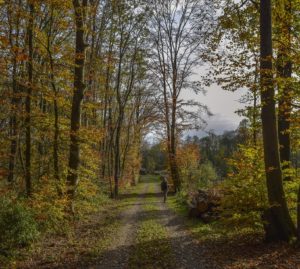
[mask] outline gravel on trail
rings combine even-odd
[[[151,182],[150,183],[144,182],[140,192],[136,196],[135,202],[129,207],[123,211],[121,217],[122,227],[113,238],[110,246],[103,254],[101,261],[95,266],[89,268],[92,269],[130,269],[128,266],[128,261],[135,242],[136,233],[141,222],[145,218],[147,218],[147,211],[143,211],[143,205],[148,204],[147,197],[155,197],[155,203],[157,206],[156,219],[166,228],[171,246],[174,259],[174,264],[171,269],[216,269],[220,268],[210,260],[205,259],[205,250],[197,240],[193,237],[185,226],[183,219],[171,210],[168,207],[163,201],[159,184]],[[154,193],[149,194],[148,190],[151,184],[156,184],[153,186]]]
[[[135,239],[137,230],[139,225],[139,217],[142,212],[142,204],[144,196],[147,192],[149,185],[145,183],[137,198],[134,204],[129,207],[122,212],[120,217],[121,219],[121,228],[116,234],[112,240],[111,244],[102,256],[101,260],[96,266],[88,267],[91,269],[119,269],[126,268]]]

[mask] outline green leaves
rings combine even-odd
[[[0,200],[0,247],[3,251],[0,255],[4,254],[9,255],[16,250],[17,247],[24,247],[29,245],[38,238],[39,234],[38,230],[37,223],[34,218],[34,214],[30,209],[20,202],[13,201],[7,198],[3,197]]]
[[[228,174],[222,185],[225,194],[222,200],[222,205],[223,219],[224,223],[231,225],[255,227],[257,223],[261,223],[261,214],[266,207],[267,209],[267,197],[262,150],[260,147],[240,146],[238,150],[228,162],[232,169],[232,172]]]

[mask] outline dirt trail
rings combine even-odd
[[[174,256],[176,260],[176,266],[173,268],[182,269],[216,269],[220,268],[210,260],[206,260],[205,255],[206,257],[205,251],[199,242],[194,238],[192,236],[185,226],[182,218],[177,215],[168,208],[166,204],[160,202],[160,211],[164,212],[161,216],[161,221],[168,231],[169,239],[171,243]],[[159,186],[156,186],[156,191],[159,192]]]
[[[139,224],[139,216],[142,212],[142,205],[144,198],[144,196],[147,192],[149,185],[142,182],[143,186],[136,200],[129,208],[124,210],[121,214],[121,229],[117,233],[112,240],[111,244],[105,252],[100,262],[96,266],[88,267],[91,269],[121,269],[127,267],[128,261],[132,247],[135,241],[136,231]],[[125,194],[123,198],[126,196]]]
[[[142,221],[146,218],[152,218],[159,222],[167,230],[168,238],[172,248],[172,256],[174,259],[172,269],[210,269],[219,268],[210,261],[205,260],[205,251],[197,241],[191,235],[185,227],[182,219],[169,209],[162,201],[159,184],[151,182],[150,183],[144,182],[140,192],[137,196],[136,202],[129,208],[122,213],[122,227],[113,240],[111,245],[104,255],[101,263],[96,266],[90,268],[104,269],[115,268],[121,269],[124,268],[129,268],[128,263],[135,241],[137,231]],[[157,208],[156,209],[155,216],[151,215],[151,216],[142,208],[149,203],[155,203]],[[155,267],[147,266],[147,268],[153,268]],[[151,189],[149,194],[150,187]]]

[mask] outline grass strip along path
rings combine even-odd
[[[140,217],[140,221],[135,242],[128,266],[130,268],[170,268],[174,267],[172,264],[174,260],[172,256],[172,252],[167,230],[160,221],[160,205],[161,201],[160,194],[156,190],[157,181],[153,178],[149,177],[144,177],[144,184],[148,184],[148,193],[143,197],[142,211]]]
[[[153,176],[144,176],[140,184],[148,186],[144,188],[140,188],[147,191],[140,195],[139,204],[139,210],[137,220],[137,228],[134,242],[131,248],[130,256],[126,268],[130,269],[143,268],[147,269],[174,268],[202,269],[210,268],[208,269],[219,268],[210,261],[205,261],[205,252],[196,239],[191,236],[190,232],[186,229],[182,218],[169,209],[167,205],[163,203],[163,199],[160,189],[160,183],[157,177]]]

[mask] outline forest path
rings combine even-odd
[[[179,216],[174,212],[168,208],[167,204],[160,203],[161,217],[161,221],[168,231],[169,239],[171,243],[173,253],[175,257],[176,263],[176,268],[181,269],[217,269],[219,268],[213,261],[206,259],[206,254],[204,248],[198,240],[193,237],[185,225],[183,218]],[[159,187],[160,186],[156,185],[156,190],[159,191]]]
[[[125,200],[132,201],[133,198],[135,202],[125,203],[124,210],[120,215],[121,222],[120,229],[116,233],[112,239],[111,243],[103,254],[101,260],[97,266],[90,267],[90,269],[108,269],[112,268],[113,269],[126,268],[128,263],[129,256],[134,243],[140,215],[142,210],[141,204],[145,195],[148,191],[149,185],[145,183],[140,183],[140,185],[136,192],[127,194],[120,195],[120,198]]]
[[[193,238],[184,225],[182,218],[169,209],[167,205],[163,203],[159,183],[155,177],[144,177],[137,192],[129,194],[122,195],[120,199],[130,199],[134,198],[135,202],[122,213],[122,227],[115,236],[111,244],[104,254],[101,262],[96,266],[89,268],[106,269],[113,268],[124,269],[147,268],[159,269],[160,268],[195,269],[218,268],[209,261],[205,260],[205,252],[197,240]]]

